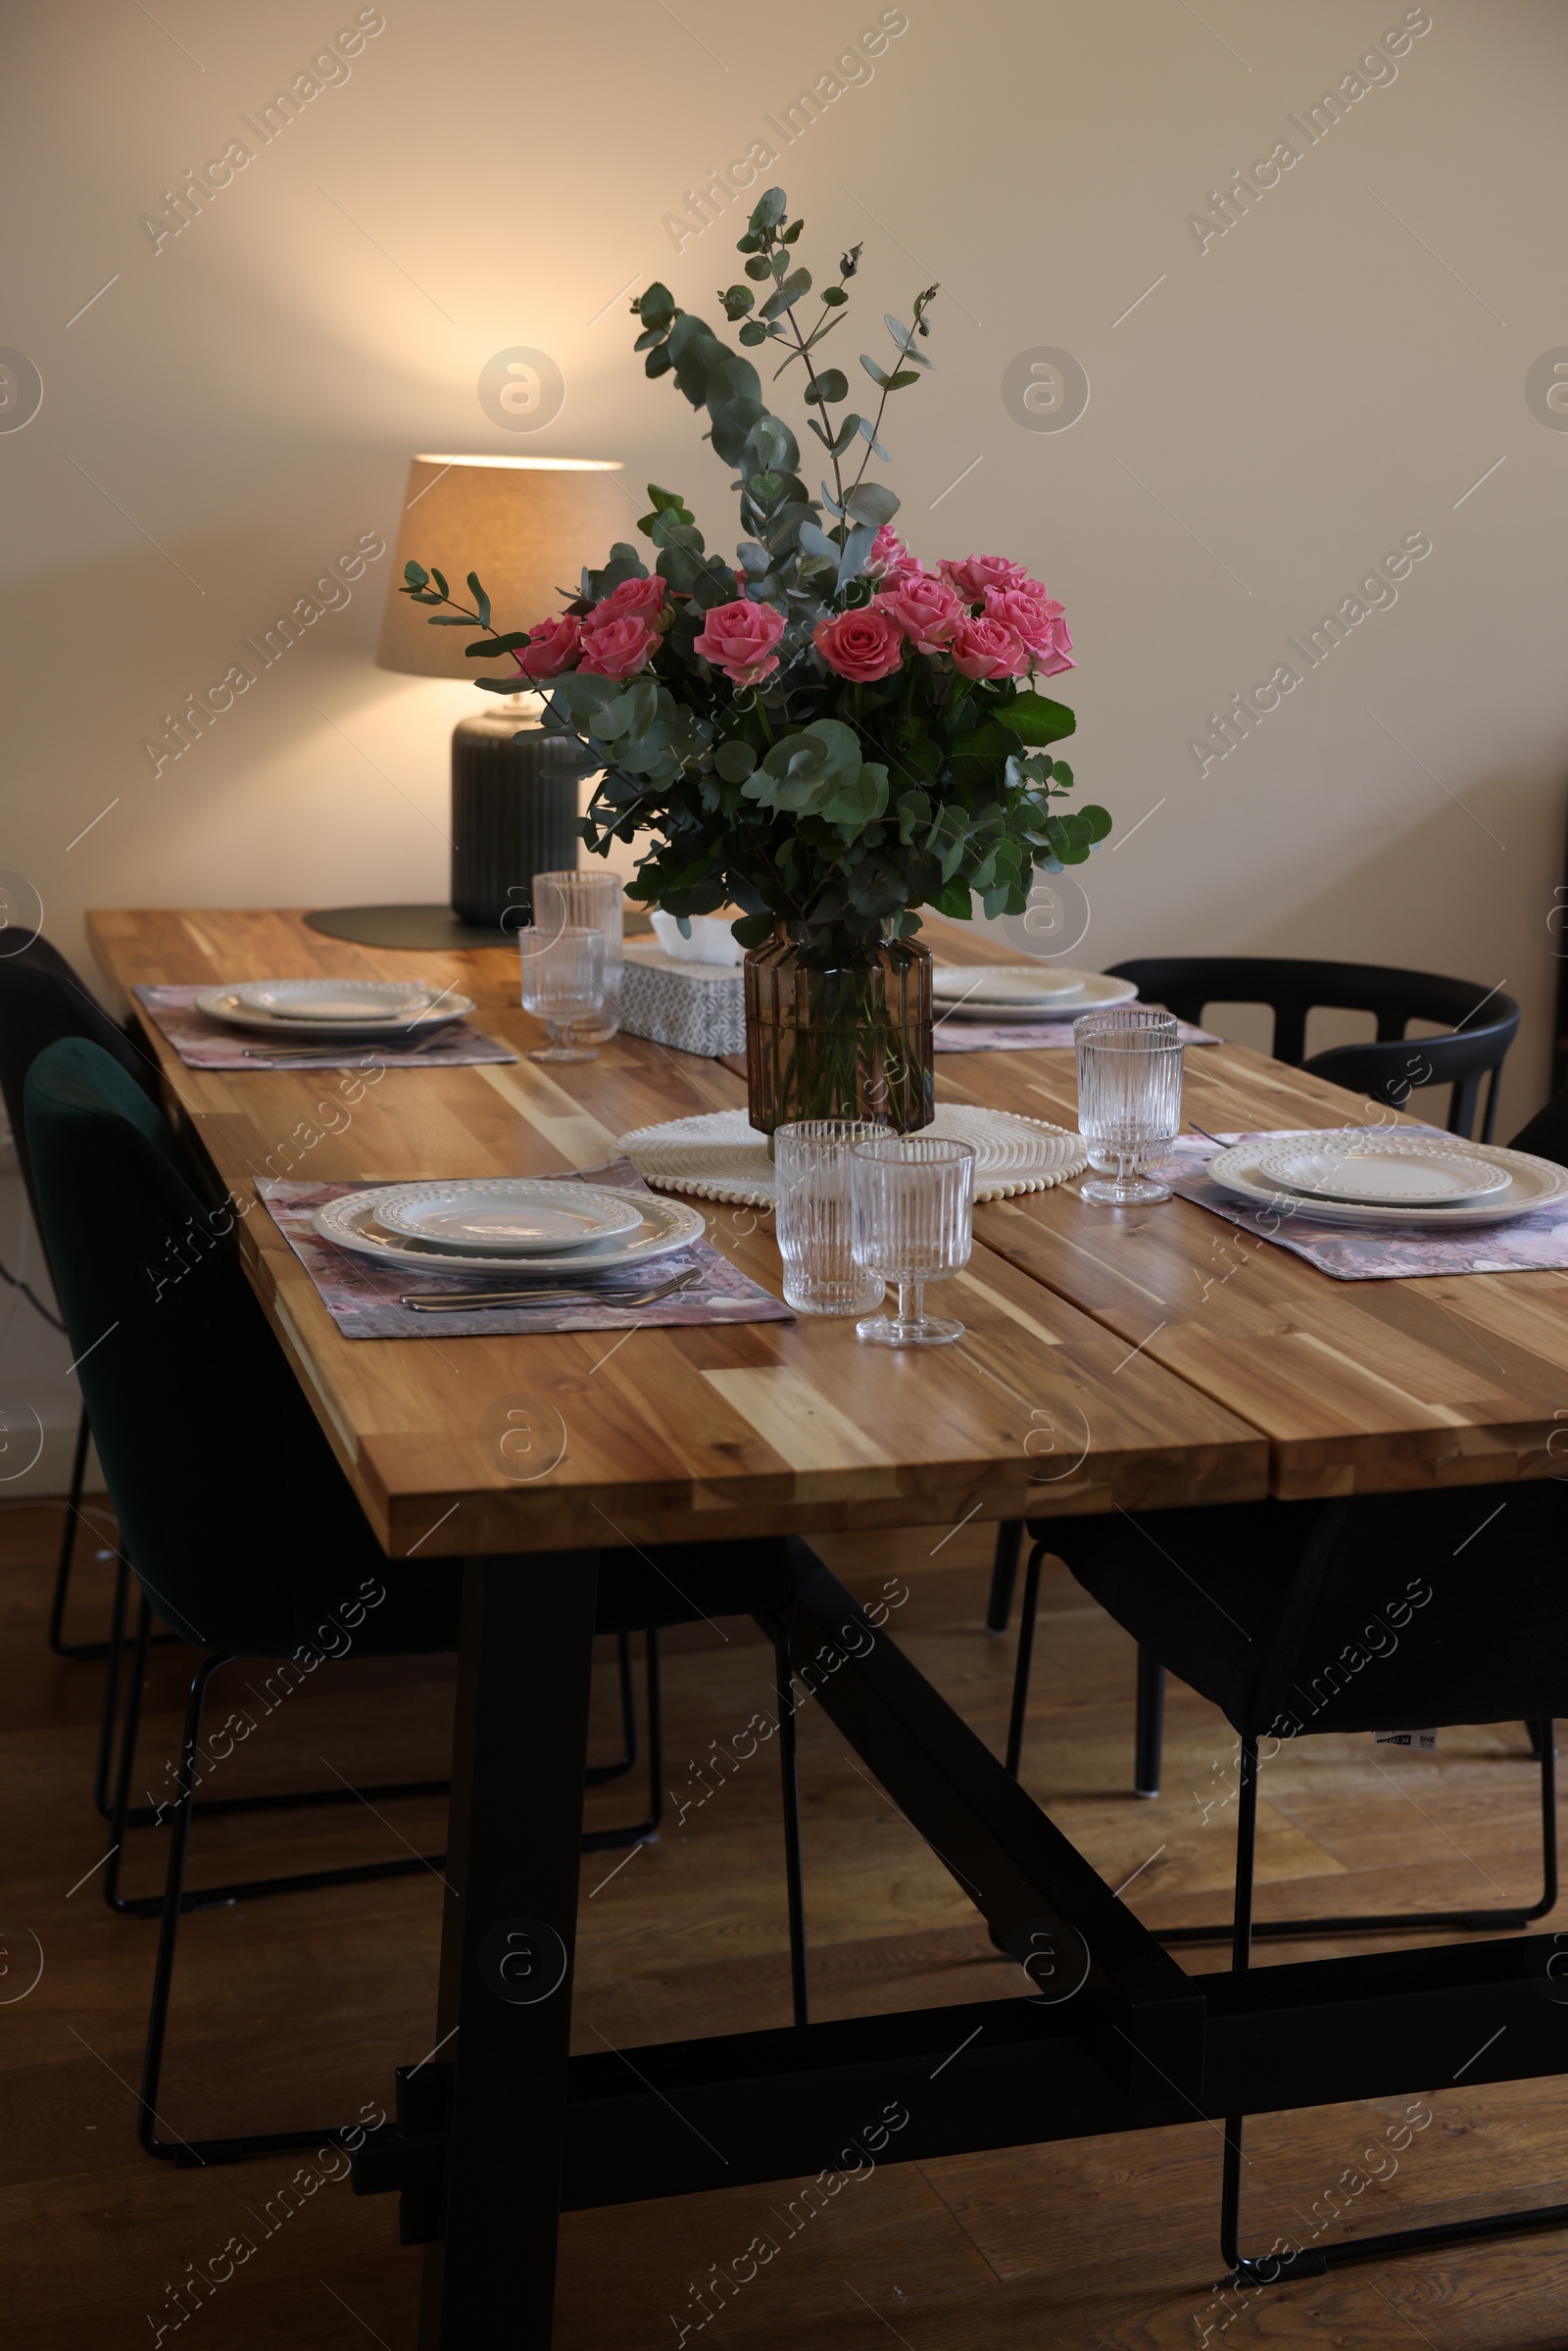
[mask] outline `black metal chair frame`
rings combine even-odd
[[[162,1917],[166,1895],[126,1896],[119,1888],[127,1829],[159,1826],[177,1804],[202,1816],[226,1816],[318,1809],[360,1799],[382,1801],[449,1795],[450,1781],[397,1782],[356,1789],[344,1787],[212,1798],[178,1798],[169,1804],[132,1806],[128,1800],[141,1715],[152,1610],[144,1598],[139,1608],[126,1711],[114,1795],[108,1811],[113,1838],[102,1884],[106,1905],[121,1916]],[[651,1840],[662,1816],[662,1724],[657,1633],[649,1633],[647,1670],[649,1721],[650,1809],[644,1819],[628,1827],[585,1833],[584,1850],[613,1849]],[[264,1895],[407,1874],[426,1864],[418,1860],[324,1872],[184,1891],[180,1903],[185,1912],[223,1906]],[[616,1637],[622,1751],[612,1762],[589,1766],[584,1777],[588,1786],[603,1786],[627,1774],[637,1762],[638,1739],[629,1633]],[[112,1714],[107,1706],[98,1768],[104,1774]],[[117,1624],[122,1626],[123,1592],[117,1593]],[[111,1676],[118,1687],[119,1665],[111,1658]]]
[[[1518,1931],[1555,1908],[1559,1889],[1555,1812],[1555,1759],[1552,1727],[1529,1724],[1532,1756],[1541,1768],[1544,1852],[1544,1886],[1540,1900],[1529,1906],[1338,1916],[1249,1922],[1252,1939],[1294,1939],[1313,1936],[1442,1929],[1478,1933]],[[1026,1573],[1005,1763],[1010,1778],[1019,1778],[1042,1563],[1051,1548],[1049,1537],[1034,1542]],[[1152,1650],[1139,1645],[1136,1793],[1142,1797],[1158,1794],[1165,1669]],[[1234,1938],[1234,1923],[1149,1930],[1167,1945],[1222,1942]]]
[[[1241,2188],[1245,2117],[1229,2117],[1225,2122],[1220,2229],[1222,2257],[1231,2265],[1227,2283],[1262,2285],[1324,2273],[1347,2264],[1494,2237],[1522,2234],[1568,2226],[1568,2204],[1525,2208],[1476,2219],[1389,2231],[1282,2254],[1245,2255],[1240,2249]],[[1256,1739],[1242,1739],[1234,1914],[1231,1933],[1233,1973],[1249,1971],[1252,1940],[1260,1934],[1279,1931],[1274,1921],[1260,1927],[1252,1921],[1258,1763]],[[1521,1920],[1540,1916],[1555,1899],[1557,1865],[1552,1725],[1544,1722],[1531,1726],[1542,1763],[1544,1868],[1549,1897],[1536,1909],[1518,1914]],[[1337,1922],[1342,1926],[1438,1924],[1443,1921],[1401,1918],[1385,1921]],[[1484,1923],[1497,1923],[1510,1914],[1484,1914]]]
[[[164,1893],[138,1902],[121,1897],[113,1906],[161,1921],[138,2110],[138,2141],[146,2153],[183,2168],[222,2164],[319,2143],[321,2129],[191,2140],[158,2134],[169,2127],[157,2110],[166,2047],[179,1917],[190,1912],[284,1892],[396,1878],[444,1867],[445,1853],[187,1891],[184,1883],[192,1812],[244,1810],[278,1804],[279,1798],[258,1797],[198,1806],[193,1795],[205,1699],[213,1676],[232,1659],[215,1651],[201,1659],[190,1685],[184,1722]],[[804,2027],[809,2015],[789,1621],[782,1615],[757,1618],[773,1648],[785,1837],[793,2022]],[[658,1633],[650,1629],[646,1651],[652,1798],[649,1818],[632,1830],[586,1832],[581,1840],[585,1852],[650,1840],[662,1815],[662,1759]],[[308,1805],[348,1798],[448,1793],[449,1782],[307,1793],[281,1802]],[[118,1865],[118,1840],[139,1702],[139,1674],[131,1694],[117,1803],[117,1846],[110,1867]],[[610,1766],[590,1767],[589,1781],[612,1779],[629,1767],[634,1753],[634,1726],[625,1733],[630,1752]],[[143,1600],[136,1637],[137,1661],[144,1672],[151,1608]],[[630,1697],[628,1636],[619,1635],[622,1707]]]
[[[1112,975],[1134,981],[1144,1001],[1162,1004],[1182,1018],[1198,1025],[1207,1004],[1215,1003],[1265,1004],[1274,1011],[1273,1057],[1400,1108],[1419,1086],[1449,1084],[1449,1132],[1472,1136],[1483,1078],[1491,1074],[1480,1141],[1493,1140],[1501,1066],[1520,1023],[1521,1005],[1499,988],[1397,967],[1276,957],[1173,956],[1135,958],[1114,967]],[[1369,1011],[1377,1017],[1377,1041],[1337,1047],[1305,1058],[1305,1024],[1313,1007]],[[1409,1040],[1404,1033],[1411,1019],[1448,1022],[1448,1033]]]
[[[1256,1739],[1241,1739],[1234,1911],[1230,1925],[1148,1931],[1163,1944],[1230,1940],[1233,1974],[1248,1972],[1254,1939],[1447,1927],[1475,1931],[1519,1929],[1552,1911],[1558,1896],[1554,1725],[1543,1720],[1527,1725],[1541,1772],[1544,1894],[1539,1902],[1527,1908],[1257,1922],[1253,1917],[1258,1757]],[[1230,2266],[1226,2285],[1263,2285],[1324,2273],[1348,2263],[1568,2226],[1568,2204],[1527,2208],[1461,2222],[1437,2224],[1262,2255],[1245,2255],[1240,2248],[1241,2191],[1245,2117],[1225,2120],[1220,2221],[1221,2255]],[[1017,1780],[1042,1561],[1051,1545],[1037,1538],[1028,1559],[1005,1769]],[[1140,1645],[1140,1737],[1143,1740],[1147,1681],[1162,1691],[1164,1669],[1152,1652]],[[1010,1569],[1016,1566],[1016,1545],[1010,1552]],[[999,1573],[1004,1562],[999,1543]]]

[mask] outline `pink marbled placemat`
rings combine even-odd
[[[1275,1246],[1289,1249],[1334,1279],[1348,1281],[1568,1269],[1568,1200],[1526,1214],[1507,1224],[1431,1231],[1385,1226],[1371,1232],[1315,1224],[1305,1203],[1298,1214],[1281,1203],[1250,1203],[1208,1179],[1202,1169],[1219,1148],[1275,1137],[1280,1140],[1324,1130],[1255,1130],[1226,1135],[1217,1142],[1199,1136],[1183,1136],[1157,1174],[1178,1196]],[[1400,1133],[1421,1131],[1406,1125]]]
[[[517,1053],[461,1019],[444,1026],[427,1042],[407,1050],[368,1043],[346,1044],[329,1054],[318,1048],[297,1057],[273,1050],[273,1040],[259,1032],[243,1032],[195,1010],[196,999],[206,992],[206,985],[135,986],[134,995],[187,1067],[252,1071],[266,1069],[327,1069],[341,1067],[452,1066],[517,1061]]]
[[[418,1315],[399,1301],[406,1294],[494,1291],[507,1285],[506,1275],[463,1271],[457,1260],[432,1264],[430,1271],[381,1262],[325,1242],[315,1230],[315,1210],[343,1195],[380,1187],[261,1178],[256,1190],[317,1289],[341,1334],[350,1339],[487,1337],[795,1319],[791,1310],[704,1240],[651,1261],[636,1271],[649,1284],[696,1269],[702,1281],[663,1301],[636,1309],[607,1302],[546,1307],[524,1305]],[[629,1160],[582,1172],[580,1179],[631,1192],[648,1192]]]

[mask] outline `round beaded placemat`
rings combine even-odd
[[[650,1185],[713,1200],[760,1207],[773,1204],[774,1165],[766,1137],[752,1127],[745,1110],[709,1113],[633,1130],[619,1137],[615,1152],[631,1159],[639,1175]],[[1053,1124],[984,1107],[942,1104],[926,1133],[972,1145],[977,1152],[975,1198],[980,1202],[1053,1187],[1078,1174],[1089,1163],[1081,1137]]]

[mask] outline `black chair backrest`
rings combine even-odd
[[[1196,1026],[1210,1003],[1265,1004],[1274,1011],[1273,1055],[1278,1059],[1402,1109],[1414,1089],[1437,1083],[1450,1086],[1448,1130],[1468,1136],[1473,1133],[1483,1078],[1492,1073],[1481,1139],[1491,1141],[1494,1126],[1498,1077],[1521,1017],[1519,1003],[1497,989],[1447,976],[1393,967],[1292,958],[1234,956],[1139,957],[1113,967],[1113,975],[1134,981],[1144,1002],[1159,1004]],[[1337,1047],[1305,1059],[1305,1020],[1314,1007],[1370,1011],[1377,1019],[1377,1042]],[[1448,1034],[1406,1040],[1405,1030],[1412,1019],[1447,1023]]]
[[[1551,1160],[1560,1165],[1568,1166],[1568,1086],[1556,1093],[1512,1139],[1510,1147]]]
[[[79,1037],[98,1045],[155,1100],[156,1070],[82,982],[63,955],[41,936],[17,951],[0,955],[0,1088],[35,1224],[41,1228],[24,1109],[24,1081],[31,1062],[45,1048],[63,1038]]]

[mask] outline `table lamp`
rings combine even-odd
[[[525,628],[559,610],[576,591],[583,565],[601,565],[614,541],[634,538],[634,511],[619,483],[620,462],[540,457],[420,455],[411,463],[376,659],[379,667],[415,675],[466,680],[503,673],[500,664],[466,658],[480,629],[430,628],[427,610],[399,592],[408,560],[444,573],[456,598],[468,603],[466,576],[473,570],[491,598],[497,628]],[[475,710],[459,721],[452,738],[451,906],[346,908],[308,917],[315,927],[373,945],[421,947],[498,943],[497,926],[530,920],[532,876],[577,864],[579,786],[564,740],[544,733],[533,695],[489,698],[475,694]]]

